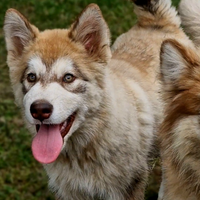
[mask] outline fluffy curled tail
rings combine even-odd
[[[133,0],[131,1],[135,4],[135,8],[134,10],[138,18],[138,24],[141,26],[164,27],[167,26],[174,26],[179,27],[180,25],[180,18],[177,16],[177,12],[174,7],[171,6],[171,0]]]
[[[189,35],[194,42],[196,46],[200,47],[200,1],[198,0],[182,0],[179,6],[179,11],[181,18],[182,24],[186,33]]]

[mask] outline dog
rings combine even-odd
[[[198,49],[200,45],[200,24],[199,19],[200,15],[199,10],[200,12],[200,3],[196,0],[194,0],[190,1],[190,3],[186,0],[182,0],[179,5],[179,13],[181,18],[181,22],[184,28],[184,30],[190,37],[194,43],[194,44]]]
[[[194,44],[186,44],[176,40],[172,39],[164,41],[161,50],[161,74],[163,86],[163,96],[166,102],[167,102],[165,114],[165,118],[161,126],[161,130],[159,136],[163,171],[162,192],[159,199],[166,200],[170,200],[174,199],[179,200],[200,200],[200,172],[199,168],[200,162],[200,153],[199,149],[200,143],[199,121],[200,105],[199,93],[200,79],[200,64],[199,49],[200,39],[199,35],[200,31],[200,23],[199,19],[200,15],[200,2],[195,0],[189,2],[186,0],[182,0],[179,6],[179,12],[184,29],[190,36]]]
[[[184,41],[188,39],[180,27],[180,20],[175,9],[171,5],[170,0],[134,0],[135,12],[139,21],[127,32],[119,36],[110,49],[110,35],[108,27],[97,5],[91,4],[83,11],[75,22],[67,29],[59,29],[40,31],[15,9],[10,9],[6,12],[4,26],[6,45],[8,54],[7,61],[10,71],[10,77],[17,105],[21,108],[23,117],[28,128],[34,137],[32,143],[32,153],[36,160],[43,164],[49,178],[49,186],[59,200],[95,200],[99,199],[112,200],[143,200],[149,172],[149,161],[152,156],[156,134],[162,118],[163,104],[160,95],[160,82],[159,78],[160,68],[160,48],[163,41],[168,38],[179,38]]]

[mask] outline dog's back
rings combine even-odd
[[[112,47],[113,59],[120,59],[129,64],[125,65],[130,67],[132,71],[131,78],[137,81],[140,85],[149,95],[150,102],[152,102],[154,115],[156,116],[156,122],[159,123],[162,119],[162,111],[163,105],[158,103],[158,99],[162,101],[158,92],[160,89],[160,49],[162,42],[166,39],[172,38],[176,38],[186,44],[191,43],[180,27],[180,19],[177,15],[177,12],[174,7],[171,7],[171,0],[147,1],[141,1],[137,0],[139,1],[134,1],[134,10],[137,16],[138,20],[137,24],[131,29],[127,32],[118,37]],[[114,70],[117,71],[117,70],[125,73],[126,69],[122,62],[122,66],[117,65],[113,66]],[[129,77],[131,73],[127,72],[127,76]]]

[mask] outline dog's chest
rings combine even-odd
[[[125,177],[121,176],[119,171],[115,168],[113,171],[113,165],[109,162],[103,162],[99,163],[91,160],[83,163],[75,159],[70,162],[64,162],[64,163],[60,161],[51,165],[45,166],[47,173],[49,177],[49,187],[59,195],[60,199],[69,200],[104,200],[108,200],[113,199],[118,200],[122,200],[124,199],[121,191],[124,186],[118,183],[119,180],[125,183]]]
[[[101,192],[101,181],[96,176],[95,171],[91,169],[91,166],[87,166],[87,170],[85,168],[86,166],[79,166],[79,163],[75,162],[71,163],[65,163],[65,166],[61,165],[60,163],[50,168],[48,167],[46,168],[49,178],[49,185],[51,189],[57,193],[59,198],[65,200],[73,200],[71,199],[76,200],[101,200],[104,195],[104,199],[106,199],[104,192]]]
[[[94,142],[84,148],[79,148],[75,145],[70,145],[68,142],[68,149],[60,155],[58,159],[53,163],[45,166],[49,179],[49,184],[53,191],[57,193],[61,200],[102,200],[100,199],[109,200],[124,200],[125,192],[135,175],[135,171],[139,170],[144,162],[143,154],[138,154],[137,158],[133,154],[133,152],[137,152],[134,145],[135,139],[134,141],[135,136],[132,136],[130,132],[126,132],[126,136],[123,134],[116,134],[112,137],[112,132],[108,133],[101,142]],[[128,134],[131,136],[127,140]],[[71,147],[77,147],[76,149]]]

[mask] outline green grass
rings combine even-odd
[[[30,147],[31,145],[31,137],[23,125],[19,109],[14,105],[14,98],[11,89],[8,74],[8,69],[6,65],[6,52],[2,29],[0,29],[0,101],[0,200],[49,200],[54,199],[53,195],[47,190],[47,178],[42,166],[33,159]],[[136,19],[132,11],[133,9],[131,3],[125,0],[72,0],[59,0],[55,1],[51,0],[17,0],[0,0],[0,26],[3,27],[3,20],[5,12],[8,8],[16,8],[22,13],[34,24],[41,30],[48,28],[67,28],[75,19],[84,7],[90,3],[97,3],[100,7],[112,33],[112,41],[114,41],[117,36],[126,31],[135,23]],[[147,200],[156,199],[160,176],[160,172],[158,167],[155,167],[154,174],[150,180],[150,185],[147,191]],[[178,4],[179,0],[173,1],[174,5]]]

